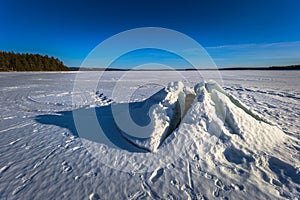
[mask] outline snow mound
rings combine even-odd
[[[268,146],[270,150],[277,144],[285,139],[285,134],[276,126],[253,111],[233,96],[228,93],[224,90],[214,81],[208,81],[210,82],[205,82],[195,85],[194,89],[197,95],[197,97],[191,107],[189,112],[185,117],[182,123],[198,125],[200,130],[208,133],[224,140],[224,137],[229,136],[232,141],[241,141],[247,145],[247,147],[257,149],[266,149]]]
[[[186,111],[186,104],[189,104],[188,99],[194,99],[195,95],[194,91],[189,88],[185,87],[182,82],[171,82],[168,86],[155,94],[141,104],[134,107],[130,109],[131,114],[139,119],[143,118],[142,114],[146,114],[150,117],[150,122],[145,129],[147,129],[147,136],[142,138],[135,137],[136,133],[132,133],[135,131],[140,131],[139,129],[135,129],[131,130],[132,132],[128,133],[121,131],[124,137],[134,144],[141,148],[145,149],[152,152],[157,150],[157,149],[168,135],[170,135],[177,127]]]
[[[189,138],[193,139],[196,148],[189,148],[189,154],[199,156],[199,170],[204,171],[222,179],[228,183],[239,182],[248,188],[245,198],[250,194],[254,196],[258,195],[249,191],[254,191],[258,188],[265,193],[266,197],[271,197],[278,191],[281,196],[290,198],[288,188],[295,188],[300,181],[298,167],[300,163],[295,163],[295,159],[291,156],[287,156],[289,151],[284,145],[288,143],[292,143],[292,139],[288,136],[277,126],[270,122],[221,88],[216,82],[210,81],[197,84],[194,88],[196,94],[196,98],[178,128],[178,133],[189,134]],[[287,188],[278,188],[277,186],[285,183]],[[219,194],[214,194],[215,198]]]
[[[223,135],[241,139],[249,147],[257,149],[268,146],[273,147],[278,141],[282,141],[284,137],[284,133],[276,126],[253,111],[233,96],[228,93],[219,85],[213,81],[197,83],[193,89],[185,86],[182,82],[172,82],[166,87],[141,103],[129,109],[132,116],[140,120],[145,121],[143,116],[146,115],[150,118],[149,124],[142,129],[138,129],[134,128],[125,130],[121,127],[119,127],[124,137],[129,141],[135,145],[151,152],[156,151],[168,136],[177,129],[186,131],[195,129],[205,133],[201,135],[204,144],[201,148],[206,148],[213,145]],[[147,136],[139,137],[139,132],[146,130]],[[117,114],[122,115],[122,111]],[[187,125],[195,127],[186,127]],[[209,142],[211,145],[206,146]]]

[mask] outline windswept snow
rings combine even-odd
[[[202,72],[202,76],[216,81],[203,81],[193,72],[179,72],[190,80],[178,79],[177,72],[109,72],[98,82],[99,73],[82,72],[81,92],[73,90],[76,73],[0,73],[0,147],[0,199],[173,199],[299,199],[300,191],[300,72],[274,71],[225,71],[220,73],[223,80],[215,79],[214,71]],[[99,135],[90,125],[92,114],[96,114],[100,125],[106,134]],[[123,73],[128,73],[120,86],[120,97],[124,97],[124,103],[112,95],[116,82],[120,81]],[[139,129],[147,132],[136,131],[116,120],[130,116]],[[85,121],[85,132],[78,131],[73,116],[77,111]],[[127,90],[131,86],[136,91],[131,99]],[[98,83],[96,91],[88,88],[89,83]],[[111,141],[111,145],[104,141]],[[72,98],[76,100],[73,105]]]

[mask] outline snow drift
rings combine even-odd
[[[214,135],[215,139],[220,137],[225,134],[234,138],[238,137],[249,147],[257,149],[268,146],[273,147],[275,143],[282,140],[283,132],[276,126],[253,111],[233,96],[226,92],[214,81],[197,83],[194,88],[187,87],[181,82],[172,82],[165,88],[155,94],[141,104],[130,109],[131,116],[142,119],[145,114],[151,119],[145,130],[149,133],[147,137],[138,137],[139,133],[135,132],[143,130],[135,128],[124,130],[124,124],[118,123],[123,136],[138,147],[152,151],[156,151],[166,138],[173,132],[184,124],[189,124],[197,127],[202,132],[207,132],[209,136]],[[206,137],[207,134],[202,134],[203,143],[209,141]],[[125,118],[124,112],[118,112],[119,118]],[[210,143],[215,143],[215,140]]]

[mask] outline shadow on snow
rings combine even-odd
[[[94,142],[101,143],[114,148],[126,150],[130,152],[138,152],[143,153],[148,152],[136,146],[123,137],[122,133],[118,128],[114,120],[112,109],[112,105],[106,105],[108,106],[94,107],[96,108],[85,107],[70,111],[63,111],[52,114],[40,115],[35,118],[38,123],[51,125],[55,125],[63,128],[67,128],[74,136],[86,139]],[[129,112],[130,116],[135,123],[140,126],[147,126],[150,122],[150,117],[148,116],[148,112],[151,107],[152,106],[159,103],[163,99],[167,96],[167,92],[163,89],[153,95],[149,98],[145,100],[140,102],[136,102],[126,103],[129,108]],[[80,117],[80,127],[78,127],[78,123],[75,122],[73,113],[76,113],[76,118]],[[125,103],[117,103],[113,104],[117,106],[120,105],[124,107]],[[90,121],[95,121],[96,119],[97,127]],[[95,114],[97,119],[94,118]],[[98,129],[100,125],[101,129]]]

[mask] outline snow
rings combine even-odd
[[[140,119],[144,117],[140,115],[145,115],[150,118],[150,122],[148,126],[141,129],[137,128],[125,119],[130,118],[130,115],[125,115],[119,110],[123,111],[125,109],[120,108],[120,105],[124,106],[124,104],[118,104],[119,107],[115,108],[120,112],[117,112],[118,117],[116,119],[117,124],[120,129],[125,137],[139,147],[146,149],[152,152],[157,150],[157,149],[167,136],[172,133],[181,119],[182,115],[181,113],[184,111],[185,105],[186,90],[182,82],[171,82],[167,87],[159,91],[146,100],[140,105],[136,106],[129,111],[135,116]],[[144,135],[144,137],[138,137],[140,135]],[[136,135],[137,137],[132,136],[132,135]],[[144,132],[142,134],[138,132]],[[137,132],[139,133],[132,133]]]
[[[0,199],[181,199],[299,199],[300,191],[300,71],[222,71],[217,76],[215,70],[202,72],[107,72],[103,75],[99,72],[47,73],[0,73]],[[129,123],[137,124],[138,130],[117,122],[129,114],[133,120]],[[74,121],[74,113],[80,114],[85,125],[82,133]],[[97,132],[92,123],[95,113],[104,133]],[[80,90],[74,90],[75,81],[80,81]],[[113,93],[117,85],[119,94]],[[94,83],[97,87],[91,88]]]

